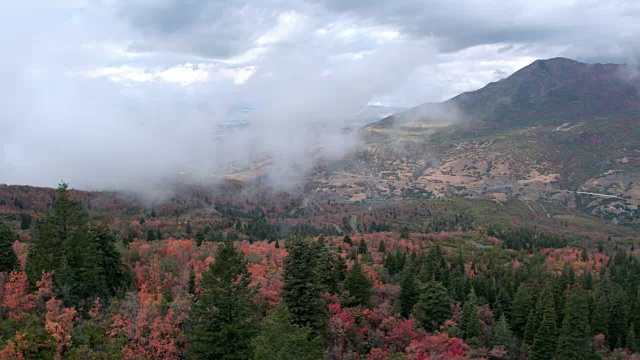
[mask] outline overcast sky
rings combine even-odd
[[[554,0],[439,0],[266,0],[244,1],[188,0],[27,0],[3,2],[0,13],[0,183],[55,186],[62,178],[76,187],[91,189],[146,188],[151,183],[181,173],[203,180],[220,175],[233,164],[240,166],[263,156],[275,159],[269,173],[278,182],[295,181],[309,169],[314,158],[339,158],[354,147],[354,138],[342,132],[343,120],[368,103],[409,107],[428,101],[440,101],[504,77],[538,58],[564,56],[587,62],[639,63],[640,57],[640,1]],[[229,128],[229,120],[249,120],[250,127]]]

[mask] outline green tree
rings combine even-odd
[[[611,295],[610,300],[610,306],[608,324],[608,341],[611,349],[623,347],[625,343],[625,338],[629,329],[626,302],[626,297],[625,292],[621,289],[617,288]]]
[[[67,184],[61,184],[57,189],[53,210],[46,215],[43,222],[36,229],[33,242],[30,246],[27,261],[27,271],[30,281],[34,283],[39,280],[42,272],[54,271],[54,289],[58,297],[64,301],[66,306],[89,305],[95,297],[107,298],[116,295],[120,289],[126,286],[132,278],[122,264],[120,255],[115,248],[116,237],[102,225],[91,226],[86,219],[86,215],[82,210],[79,203],[70,197]]]
[[[627,334],[626,343],[626,348],[627,348],[634,352],[638,352],[638,344],[633,323],[631,323],[629,330]]]
[[[521,283],[518,288],[514,298],[512,318],[512,327],[515,334],[523,339],[529,314],[533,307],[533,299],[530,293],[529,286],[525,283]]]
[[[503,346],[508,351],[512,351],[514,346],[513,335],[510,329],[505,315],[503,313],[493,328],[492,345],[495,346]]]
[[[316,262],[318,257],[315,253],[315,246],[311,240],[298,237],[294,237],[287,240],[285,244],[288,254],[284,261],[283,279],[284,281],[282,298],[288,309],[291,315],[291,321],[295,324],[301,326],[310,326],[316,335],[324,332],[327,317],[324,302],[320,295],[321,289],[318,279]]]
[[[16,238],[14,233],[9,228],[6,224],[0,222],[0,272],[9,272],[15,269],[18,265],[18,260],[14,250],[13,249],[13,244]]]
[[[480,321],[478,317],[478,300],[473,287],[468,295],[463,307],[461,324],[461,328],[465,337],[465,340],[471,345],[477,345],[481,334],[481,328]]]
[[[32,216],[28,214],[21,214],[21,220],[20,229],[22,230],[26,230],[30,228],[32,223]]]
[[[285,305],[281,304],[272,310],[264,321],[259,333],[253,341],[254,351],[253,358],[257,360],[314,360],[321,359],[323,354],[323,345],[320,337],[312,337],[312,329],[307,326],[300,326],[292,323],[290,314]]]
[[[364,242],[364,238],[362,238],[359,243],[358,248],[358,254],[363,255],[368,254],[368,247],[365,241]]]
[[[436,331],[451,315],[451,301],[447,290],[441,282],[433,281],[429,281],[425,286],[419,297],[419,299],[414,308],[413,315],[422,326],[424,328],[430,332]]]
[[[196,303],[192,305],[189,316],[189,325],[187,334],[190,344],[187,354],[189,359],[220,359],[233,360],[250,358],[251,341],[256,329],[252,321],[253,307],[252,298],[255,291],[249,287],[250,278],[245,257],[235,249],[233,242],[225,241],[217,251],[214,262],[209,265],[209,271],[203,274],[201,282],[202,291]]]
[[[364,272],[360,263],[356,261],[352,268],[348,273],[345,280],[344,286],[350,295],[349,305],[354,306],[360,305],[365,307],[369,305],[370,300],[372,293],[371,289],[373,284],[372,280],[368,278]]]
[[[532,352],[530,360],[550,360],[554,358],[556,347],[557,331],[555,309],[552,296],[548,296],[544,308],[543,317],[534,338]]]
[[[588,319],[588,307],[585,293],[579,289],[574,289],[571,293],[566,303],[565,307],[563,323],[558,338],[558,344],[556,352],[556,360],[590,359],[593,355],[592,349],[589,343],[590,333]]]
[[[406,261],[401,275],[400,284],[400,292],[398,301],[401,317],[408,318],[415,304],[418,300],[419,296],[415,279],[414,264],[412,260]]]

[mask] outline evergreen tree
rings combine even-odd
[[[633,323],[631,323],[629,330],[627,334],[626,343],[626,348],[627,348],[633,352],[638,352],[638,344]]]
[[[54,271],[53,283],[56,294],[67,306],[89,305],[95,297],[107,298],[116,294],[131,281],[128,271],[122,266],[120,254],[115,249],[116,237],[103,226],[90,226],[78,202],[70,198],[67,184],[61,184],[56,191],[56,197],[53,210],[46,215],[42,224],[38,226],[34,235],[34,240],[30,247],[27,262],[27,271],[30,281],[34,283],[39,280],[42,272]]]
[[[200,247],[201,245],[204,241],[205,240],[205,236],[204,231],[200,230],[198,230],[195,235],[195,238],[196,246]]]
[[[21,222],[20,226],[21,230],[27,230],[31,227],[32,219],[31,215],[27,214],[21,214]]]
[[[472,345],[477,345],[481,334],[481,327],[477,312],[478,312],[478,300],[473,287],[468,295],[463,307],[461,326],[466,342]]]
[[[608,340],[609,312],[609,305],[606,291],[606,279],[602,279],[599,284],[594,295],[591,325],[592,335],[603,334]]]
[[[339,255],[332,254],[327,246],[322,246],[318,251],[317,268],[319,285],[322,292],[328,292],[332,294],[338,293],[345,276],[345,271],[346,265]]]
[[[364,242],[364,238],[362,238],[359,243],[358,248],[358,254],[363,255],[368,254],[368,247],[365,241]]]
[[[565,306],[563,323],[558,338],[558,344],[556,352],[556,360],[590,359],[594,355],[591,347],[589,343],[590,335],[588,320],[588,307],[585,293],[579,289],[574,289],[571,293]]]
[[[188,285],[187,288],[188,293],[195,296],[196,290],[195,278],[196,278],[194,269],[192,266],[189,273]]]
[[[352,268],[347,275],[344,284],[345,290],[349,292],[350,296],[348,303],[351,306],[368,306],[369,304],[372,293],[371,289],[373,284],[372,280],[369,279],[364,272],[359,262],[356,260]]]
[[[533,299],[530,293],[529,286],[525,283],[521,283],[515,295],[513,308],[512,321],[512,327],[515,334],[523,339],[529,314],[533,307]]]
[[[378,247],[378,252],[383,253],[387,252],[386,251],[386,246],[384,240],[380,240]]]
[[[295,324],[301,326],[310,326],[316,335],[323,333],[326,322],[326,311],[324,302],[320,295],[321,291],[316,270],[317,268],[317,256],[314,252],[315,248],[311,240],[295,237],[287,240],[285,244],[288,254],[284,261],[284,266],[283,277],[284,281],[282,298],[288,309],[291,315],[291,321]]]
[[[430,332],[436,331],[451,315],[451,302],[447,290],[441,282],[432,281],[427,283],[420,295],[419,299],[414,308],[413,315],[422,326],[424,328]]]
[[[536,328],[536,317],[534,309],[532,309],[529,314],[527,318],[527,322],[523,339],[524,343],[528,345],[532,345],[534,341],[535,335],[537,331]]]
[[[503,313],[493,328],[492,345],[495,346],[503,346],[508,351],[512,351],[514,346],[513,335],[510,329],[505,315]]]
[[[217,251],[214,262],[209,265],[209,271],[203,274],[201,282],[202,292],[197,302],[192,305],[189,316],[189,325],[187,334],[190,344],[187,355],[191,359],[221,359],[230,360],[250,358],[251,340],[255,332],[255,328],[251,318],[254,311],[252,300],[254,292],[249,286],[251,280],[246,261],[243,255],[235,249],[233,242],[225,241]]]
[[[312,330],[306,326],[299,326],[292,323],[290,314],[286,307],[282,303],[273,309],[264,321],[259,333],[253,341],[254,350],[253,359],[258,360],[314,360],[321,359],[323,354],[323,344],[319,337],[312,338],[311,334]]]
[[[188,235],[191,235],[192,233],[192,228],[190,220],[189,223],[188,221],[185,229],[185,233]]]
[[[349,245],[353,245],[353,241],[352,240],[348,234],[346,234],[343,239],[343,242]]]
[[[611,349],[624,347],[625,342],[625,338],[629,329],[625,293],[622,289],[617,289],[611,294],[610,301],[610,307],[609,314],[611,314],[608,320],[608,341]]]
[[[556,347],[557,329],[556,322],[555,309],[552,296],[548,296],[544,308],[543,317],[534,338],[532,352],[530,360],[550,360],[554,358]]]
[[[511,315],[511,300],[505,289],[505,286],[501,286],[496,297],[495,302],[493,308],[495,317],[500,318],[504,314],[506,319]]]
[[[400,293],[398,301],[400,310],[400,315],[405,318],[408,318],[414,306],[418,299],[418,295],[416,283],[414,279],[414,268],[413,261],[410,260],[405,262],[400,281]]]
[[[18,265],[18,260],[14,250],[13,249],[13,244],[16,237],[14,233],[9,228],[6,224],[0,222],[0,272],[10,272],[15,269]]]

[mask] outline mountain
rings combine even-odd
[[[468,120],[484,120],[516,125],[523,120],[532,121],[552,118],[557,119],[576,119],[587,116],[610,116],[616,114],[626,114],[640,111],[640,68],[634,66],[611,64],[588,64],[564,58],[554,58],[547,60],[537,60],[506,78],[489,84],[479,90],[463,93],[442,103],[427,103],[394,115],[387,122],[392,119],[431,120],[445,118],[449,115],[462,116]]]
[[[531,211],[544,216],[554,216],[540,200],[569,208],[571,213],[586,212],[617,222],[640,223],[640,127],[640,69],[629,65],[603,64],[587,64],[564,58],[537,60],[506,78],[474,91],[461,94],[441,103],[426,103],[363,127],[364,146],[360,152],[336,169],[324,168],[314,175],[314,184],[319,184],[319,195],[339,201],[377,202],[409,197],[439,197],[451,195],[487,198],[498,201],[513,198],[523,201]]]

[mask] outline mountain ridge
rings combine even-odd
[[[557,117],[564,117],[570,119],[582,116],[608,115],[640,111],[640,68],[631,65],[619,64],[591,64],[579,62],[568,58],[559,57],[543,60],[539,59],[503,79],[490,83],[479,89],[462,93],[440,103],[424,103],[401,113],[395,114],[372,126],[386,126],[397,121],[450,121],[462,115],[465,119],[506,123],[513,122],[514,117],[529,119],[550,114]]]

